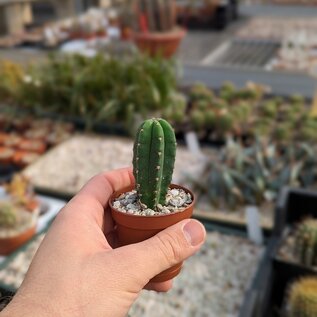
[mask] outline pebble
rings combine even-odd
[[[238,317],[239,311],[252,280],[262,254],[263,248],[256,246],[244,238],[226,235],[216,232],[208,232],[205,244],[199,252],[185,262],[182,271],[178,277],[174,279],[173,288],[167,293],[159,293],[147,291],[143,291],[129,312],[128,317],[176,317],[180,316],[185,317]]]
[[[120,201],[114,201],[113,206],[114,208],[118,209],[121,205]]]
[[[180,212],[184,210],[192,201],[191,195],[183,190],[169,189],[166,198],[166,205],[157,204],[157,210],[148,209],[146,205],[141,203],[137,201],[137,194],[136,190],[122,194],[114,201],[113,205],[117,210],[125,213],[146,216],[152,216],[162,214],[168,214],[176,212]],[[133,200],[133,202],[130,201]]]
[[[175,189],[174,189],[170,191],[171,195],[174,196],[178,196],[179,195],[179,191]]]
[[[78,134],[51,150],[51,151],[24,170],[24,174],[30,178],[35,186],[72,194],[77,193],[84,184],[92,177],[102,171],[108,171],[131,165],[133,153],[133,141],[123,138],[108,136],[96,136],[82,135]],[[195,155],[191,153],[184,147],[178,145],[176,156],[175,168],[173,175],[173,182],[180,184],[186,184],[189,175],[199,175],[205,167],[205,163]],[[216,155],[212,150],[211,155]]]

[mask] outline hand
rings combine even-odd
[[[185,220],[161,232],[152,238],[137,244],[116,248],[116,237],[114,224],[107,204],[112,193],[134,183],[134,179],[130,169],[123,169],[99,175],[90,180],[76,196],[61,210],[42,243],[19,290],[12,301],[0,315],[2,317],[43,317],[47,316],[78,317],[85,316],[89,317],[106,316],[116,317],[125,316],[140,292],[144,288],[160,291],[168,291],[172,286],[172,281],[161,283],[149,283],[149,280],[159,273],[184,260],[198,251],[205,239],[205,229],[197,220]]]

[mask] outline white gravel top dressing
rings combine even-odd
[[[165,214],[169,214],[183,211],[184,209],[192,203],[192,198],[190,194],[185,192],[183,189],[169,189],[166,198],[166,204],[163,206],[160,204],[157,205],[157,210],[150,209],[146,205],[141,203],[138,199],[136,190],[122,194],[117,198],[113,201],[113,207],[117,210],[124,213],[143,216],[155,216]]]
[[[36,211],[32,213],[21,209],[21,210],[18,211],[19,215],[18,221],[16,225],[12,227],[6,227],[0,226],[0,238],[10,238],[14,237],[23,233],[27,230],[35,226],[37,221],[38,216],[38,212]]]
[[[72,194],[77,192],[91,177],[103,171],[107,171],[128,166],[132,166],[133,148],[133,141],[126,138],[122,138],[106,136],[97,136],[77,135],[52,150],[26,169],[24,173],[31,178],[33,185]],[[204,166],[202,160],[193,155],[184,147],[178,146],[174,174],[173,182],[179,184],[184,184],[187,175],[198,175]]]
[[[183,269],[179,276],[174,281],[173,289],[166,294],[146,291],[143,291],[137,301],[130,310],[129,317],[231,317],[237,317],[245,295],[253,278],[260,259],[262,255],[263,248],[254,245],[245,239],[221,234],[217,232],[212,232],[207,234],[207,241],[200,252],[185,262]]]

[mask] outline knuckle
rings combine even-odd
[[[166,261],[168,265],[174,265],[182,261],[182,256],[184,247],[184,243],[181,238],[177,235],[173,235],[169,233],[160,234],[160,232],[157,236],[159,249],[161,253]]]

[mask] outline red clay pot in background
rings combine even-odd
[[[34,226],[15,236],[11,237],[4,238],[0,238],[0,255],[7,255],[11,253],[23,245],[35,235],[36,231],[36,227]]]
[[[114,193],[109,202],[112,213],[112,216],[117,226],[117,230],[119,245],[122,246],[140,242],[152,237],[161,231],[185,219],[189,219],[192,215],[195,201],[194,196],[190,190],[178,185],[171,185],[170,188],[182,189],[191,194],[193,201],[184,211],[160,216],[140,216],[123,213],[113,208],[113,201],[123,193],[136,189],[133,186]],[[150,282],[163,282],[171,279],[178,275],[181,270],[182,264],[181,262],[173,267],[161,273],[153,278]]]
[[[155,33],[148,32],[138,33],[134,33],[133,36],[134,41],[140,51],[145,53],[152,57],[160,55],[166,58],[171,58],[176,52],[180,44],[182,39],[186,36],[186,32],[183,28],[177,28],[174,30],[169,32]]]

